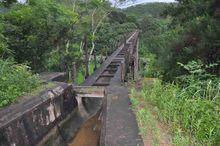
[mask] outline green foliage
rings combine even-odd
[[[2,23],[0,21],[0,56],[2,59],[5,55],[10,53],[10,49],[9,51],[6,41],[6,38],[3,34],[3,30],[4,28]]]
[[[213,68],[218,65],[216,63],[214,64],[204,65],[201,60],[197,60],[199,61],[195,61],[187,62],[189,63],[185,65],[181,63],[177,63],[182,67],[187,71],[188,71],[189,75],[184,75],[179,77],[181,78],[190,77],[190,78],[194,78],[196,80],[202,80],[213,79],[217,78],[217,76],[212,74],[206,71]]]
[[[49,53],[52,50],[58,47],[63,48],[66,42],[66,40],[72,37],[73,30],[72,28],[73,24],[77,21],[77,17],[76,13],[75,13],[61,5],[58,4],[53,1],[40,0],[34,1],[36,0],[30,0],[28,5],[16,5],[7,12],[2,14],[1,15],[1,21],[3,21],[4,28],[3,35],[8,39],[7,44],[9,49],[13,52],[15,60],[19,62],[30,62],[31,67],[35,70],[39,70],[43,68],[43,65],[45,54]]]
[[[126,14],[135,16],[137,18],[141,20],[142,19],[146,16],[150,16],[149,15],[155,18],[159,18],[163,15],[162,14],[170,4],[168,3],[161,3],[157,2],[159,3],[150,3],[143,5],[145,4],[135,6],[129,7],[128,8],[124,10]]]
[[[17,2],[17,0],[0,0],[0,5],[1,7],[1,3],[4,7],[7,7],[12,6],[10,5]]]
[[[185,25],[185,22],[189,22],[188,21],[193,19],[197,19],[206,15],[212,14],[214,10],[214,4],[215,0],[208,1],[206,0],[194,1],[196,0],[177,0],[178,2],[178,4],[172,5],[173,6],[169,7],[168,14],[174,16],[174,21],[177,21],[183,25]]]
[[[31,91],[40,85],[41,82],[40,81],[39,77],[36,75],[31,75],[33,74],[29,71],[29,67],[25,65],[17,64],[16,64],[13,62],[8,60],[4,61],[5,60],[0,59],[0,107],[6,106],[7,105],[15,101],[18,97],[23,95],[23,94]]]
[[[79,50],[79,46],[76,44],[72,44],[64,50],[54,50],[47,54],[47,59],[45,63],[47,69],[51,71],[56,71],[71,70],[72,66],[72,63],[75,62],[77,66],[81,66],[83,62],[82,54]]]
[[[184,134],[191,135],[191,141],[196,137],[196,143],[210,145],[218,145],[220,141],[219,136],[220,129],[219,125],[220,125],[219,121],[220,117],[219,114],[220,104],[220,93],[219,95],[220,88],[219,84],[213,84],[209,83],[205,86],[210,86],[204,89],[200,87],[193,91],[193,93],[188,91],[192,89],[191,87],[195,85],[196,81],[193,82],[188,86],[184,88],[181,88],[176,85],[172,84],[162,85],[160,81],[158,80],[154,82],[153,87],[149,87],[149,85],[146,85],[143,91],[144,96],[142,97],[149,101],[158,108],[158,117],[163,121],[171,125],[173,132],[178,131],[183,131],[180,133]],[[203,89],[206,94],[204,96],[196,93]],[[212,92],[215,94],[215,98],[209,98],[210,92]],[[215,92],[212,90],[215,89]]]
[[[207,70],[212,68],[217,64],[204,65],[199,59],[196,63],[196,61],[192,61],[185,65],[178,63],[185,69],[189,72],[189,74],[180,76],[177,78],[177,82],[184,88],[184,90],[194,98],[199,97],[205,98],[210,100],[214,100],[219,98],[219,84],[220,78],[214,75],[210,74]]]
[[[97,45],[96,52],[98,52],[100,54],[109,54],[113,52],[117,47],[117,45],[120,41],[124,39],[124,37],[128,32],[132,32],[136,27],[137,26],[133,23],[127,22],[129,23],[124,23],[120,24],[116,23],[104,23],[99,29],[97,33],[97,37],[96,41]]]
[[[98,57],[99,54],[106,55],[114,50],[119,40],[123,38],[125,33],[133,31],[135,27],[134,23],[129,23],[126,15],[111,7],[108,1],[97,0],[87,1],[77,1],[67,0],[63,1],[57,0],[30,0],[25,4],[14,3],[12,7],[12,1],[7,1],[9,7],[1,9],[0,18],[0,56],[2,59],[13,58],[16,62],[30,65],[35,72],[48,71],[59,71],[66,72],[70,80],[73,63],[76,62],[77,76],[76,83],[81,84],[84,80],[85,71],[84,58],[84,52],[83,47],[84,43],[84,36],[87,36],[87,46],[90,52],[93,44]],[[9,73],[7,77],[11,76],[15,79],[1,83],[0,86],[3,87],[0,95],[3,94],[1,99],[2,105],[13,102],[17,97],[23,95],[24,92],[28,92],[38,84],[30,72],[25,70],[25,65],[19,65],[23,70],[18,73],[16,77],[21,79],[16,79],[14,72]],[[8,61],[2,61],[1,63],[11,64],[14,68],[10,71],[16,70],[16,63]],[[89,68],[89,73],[92,74],[94,66],[93,62],[91,62]],[[33,86],[26,87],[29,80],[29,78],[33,80]],[[5,80],[6,72],[6,68],[2,76]],[[16,83],[20,80],[25,83],[22,84]],[[15,85],[13,84],[13,80],[16,80]],[[30,77],[28,77],[27,73],[29,73]],[[27,80],[24,80],[25,76]]]
[[[199,1],[190,1],[192,0],[184,1],[180,0],[178,5],[174,6],[172,10],[171,8],[170,14],[173,18],[172,26],[176,26],[176,24],[180,25],[185,28],[185,34],[183,34],[183,39],[175,43],[179,46],[178,52],[174,52],[174,50],[169,53],[175,54],[178,61],[176,62],[181,62],[185,61],[185,65],[189,61],[200,59],[205,65],[217,63],[216,67],[209,70],[212,74],[218,74],[219,70],[219,59],[220,53],[219,55],[220,36],[219,17],[217,17],[217,11],[220,5],[215,5],[215,1],[207,1],[203,0]]]
[[[161,80],[157,80],[152,86],[146,85],[142,93],[145,100],[150,102],[158,108],[158,116],[161,120],[170,124],[175,135],[184,134],[188,136],[190,141],[186,145],[194,144],[197,145],[220,145],[220,116],[219,112],[220,106],[220,92],[219,75],[220,57],[219,50],[220,46],[219,5],[215,0],[211,1],[203,0],[199,1],[189,0],[178,0],[179,3],[168,5],[169,7],[165,13],[168,14],[166,18],[160,17],[155,18],[148,15],[143,17],[138,22],[138,26],[142,31],[140,43],[140,52],[141,60],[145,60],[142,66],[142,73],[144,76],[159,77],[163,80],[164,84],[163,85]],[[174,141],[180,141],[178,136]],[[173,82],[171,83],[173,84],[164,82],[165,81]],[[156,9],[154,11],[160,11]]]
[[[84,73],[82,71],[78,71],[77,74],[76,83],[77,85],[81,85],[84,81]]]
[[[16,3],[6,11],[0,14],[0,18],[1,22],[0,27],[0,55],[6,57],[13,57],[18,63],[24,63],[28,62],[34,71],[40,72],[41,71],[62,71],[69,72],[72,62],[76,62],[77,66],[82,66],[83,60],[83,52],[84,36],[88,36],[87,45],[90,53],[92,47],[94,47],[97,53],[106,54],[112,51],[116,44],[125,32],[131,31],[135,28],[134,24],[127,23],[128,19],[125,14],[111,7],[108,1],[97,0],[87,1],[77,1],[67,0],[63,1],[57,0],[30,0],[24,5]],[[102,33],[102,29],[106,29],[109,33]],[[114,32],[112,35],[110,31]]]
[[[155,73],[149,73],[148,71],[148,75],[153,75],[153,77],[162,77],[167,80],[171,80],[171,79],[175,78],[174,73],[176,76],[181,74],[182,70],[177,64],[176,62],[181,60],[182,58],[178,59],[177,56],[174,56],[173,51],[176,51],[173,44],[181,39],[181,35],[183,32],[183,28],[180,26],[178,26],[174,29],[170,29],[169,26],[170,22],[170,18],[162,19],[157,19],[150,16],[148,16],[143,19],[139,26],[142,30],[142,33],[140,37],[140,56],[143,58],[148,58],[148,61],[147,68],[153,71],[155,71]],[[153,54],[150,56],[154,56],[155,57],[146,56],[149,54]],[[185,56],[181,56],[179,57],[183,57]]]
[[[143,56],[143,53],[142,56],[140,60],[140,75],[144,77],[159,77],[161,76],[161,72],[160,68],[156,66],[157,64],[155,63],[157,63],[155,54],[145,52]]]
[[[141,136],[142,136],[143,140],[151,138],[152,143],[150,144],[155,145],[165,145],[162,142],[166,141],[166,145],[173,144],[171,145],[178,146],[185,146],[189,145],[189,141],[187,137],[183,135],[181,131],[175,131],[175,133],[171,133],[171,131],[167,130],[168,125],[166,125],[159,120],[158,121],[158,117],[157,113],[160,112],[157,107],[154,107],[149,103],[148,98],[145,98],[146,94],[145,90],[139,91],[135,91],[134,87],[131,90],[131,97],[130,97],[132,104],[132,108],[136,115],[137,120]]]
[[[179,76],[175,84],[162,84],[160,80],[156,80],[153,85],[153,87],[148,84],[144,85],[144,88],[142,92],[142,96],[146,101],[150,101],[152,104],[158,108],[158,117],[163,121],[167,123],[172,126],[172,130],[175,135],[179,132],[179,134],[183,134],[189,137],[189,143],[212,145],[219,145],[220,143],[219,134],[220,136],[220,117],[219,113],[220,105],[220,90],[219,77],[213,75],[208,72],[208,70],[216,66],[217,64],[204,65],[200,60],[196,61],[192,61],[185,65],[184,64],[178,63],[188,74],[186,75]],[[177,138],[173,141],[179,141]]]
[[[119,24],[126,23],[127,22],[129,18],[128,17],[125,13],[118,11],[112,11],[108,16],[110,24],[111,23],[121,23]]]
[[[218,11],[219,5],[214,1],[208,1],[204,0],[200,1],[186,0],[179,0],[179,3],[171,4],[167,4],[168,9],[163,13],[167,14],[167,18],[159,17],[155,17],[149,16],[149,13],[145,12],[151,10],[161,12],[157,7],[147,8],[149,4],[144,5],[135,7],[130,9],[136,13],[138,12],[137,7],[146,7],[146,11],[142,12],[144,16],[138,21],[138,27],[142,30],[141,39],[141,50],[142,54],[151,53],[156,55],[155,59],[154,67],[161,73],[157,74],[166,81],[172,81],[179,76],[187,73],[184,69],[179,66],[178,63],[179,62],[186,64],[190,61],[197,60],[199,59],[206,66],[209,64],[218,64],[212,68],[208,70],[210,74],[217,75],[219,74],[220,58],[219,49],[220,35],[219,18]]]

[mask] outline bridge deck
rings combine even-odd
[[[125,47],[123,43],[116,51],[112,53],[112,55],[107,58],[103,63],[100,68],[95,71],[92,75],[88,77],[82,85],[83,86],[92,86],[93,84],[93,87],[95,83],[102,74],[106,71],[110,71],[112,70],[112,72],[111,74],[115,75],[113,74],[117,71],[117,67],[113,68],[113,69],[108,68],[108,66],[112,66],[109,64],[113,63],[117,63],[121,62],[121,61],[120,57],[119,59],[117,58],[118,54],[122,51],[122,49]],[[133,37],[138,33],[137,32],[133,33],[127,40],[127,43],[131,41]],[[122,57],[124,58],[124,54]],[[107,86],[106,84],[105,86]]]

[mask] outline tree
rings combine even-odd
[[[10,7],[10,5],[17,2],[17,0],[0,0],[0,3],[4,4],[2,5],[8,8]]]
[[[3,33],[10,41],[8,41],[8,48],[13,51],[15,59],[20,63],[28,61],[34,70],[38,70],[42,69],[44,61],[45,54],[50,52],[51,50],[56,49],[60,51],[62,47],[64,51],[64,47],[68,39],[72,37],[73,29],[73,25],[77,20],[77,14],[67,9],[63,6],[55,3],[54,1],[41,0],[35,1],[37,0],[30,0],[28,5],[17,5],[13,8],[7,13],[2,14],[2,20],[6,23],[4,24],[5,30]]]

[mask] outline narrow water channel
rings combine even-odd
[[[74,138],[68,145],[69,146],[99,146],[99,143],[101,131],[101,120],[99,118],[100,113],[97,114],[85,122],[79,130],[75,137]]]

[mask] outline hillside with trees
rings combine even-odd
[[[190,1],[178,0],[178,3],[168,4],[157,3],[135,6],[124,10],[125,13],[135,18],[138,26],[141,31],[140,38],[140,45],[141,75],[151,82],[151,78],[155,78],[153,85],[149,86],[150,83],[143,82],[141,94],[133,88],[133,98],[132,99],[140,125],[141,129],[147,130],[142,134],[146,136],[149,130],[147,121],[152,121],[146,117],[153,117],[149,112],[149,108],[145,108],[141,111],[137,110],[144,105],[152,105],[158,113],[156,119],[158,119],[170,127],[173,137],[171,142],[175,145],[220,145],[220,116],[219,112],[220,102],[220,76],[220,26],[219,28],[220,17],[218,1]],[[156,143],[160,140],[156,139]],[[139,96],[139,98],[134,98]]]
[[[169,3],[164,3],[160,2],[162,3],[156,2],[158,3],[152,3],[142,4],[134,6],[129,7],[123,10],[125,13],[129,15],[136,16],[137,19],[141,19],[146,16],[151,16],[155,18],[161,18],[164,12],[165,11],[166,11],[171,4]]]

